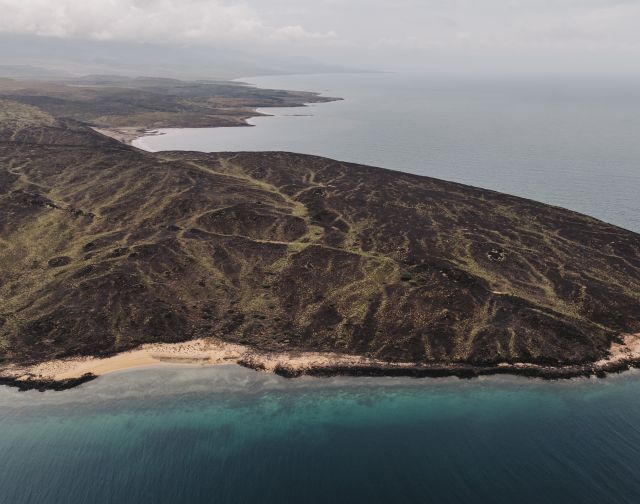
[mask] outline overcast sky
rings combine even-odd
[[[476,70],[512,70],[551,71],[555,70],[640,72],[640,0],[244,0],[0,0],[0,32],[110,41],[152,42],[166,44],[223,46],[259,53],[264,52],[283,57],[309,56],[324,62],[392,69],[401,67],[455,71]]]

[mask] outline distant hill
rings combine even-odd
[[[316,93],[264,89],[235,82],[209,81],[190,82],[174,79],[150,77],[124,77],[104,75],[96,75],[72,79],[36,80],[0,79],[0,97],[38,107],[60,118],[70,118],[97,127],[106,128],[131,127],[142,128],[235,126],[246,125],[246,119],[261,114],[255,111],[259,107],[286,107],[301,106],[307,103],[332,101],[337,98],[320,96]]]
[[[226,48],[215,48],[199,46],[167,46],[144,43],[105,42],[5,34],[0,34],[0,77],[27,77],[102,74],[132,76],[145,75],[185,79],[228,79],[256,75],[341,72],[353,71],[358,69],[301,60],[281,59],[252,54]],[[23,67],[22,73],[16,73],[19,67]],[[33,69],[31,73],[26,72],[28,67]],[[3,67],[8,73],[3,73]]]
[[[8,78],[29,79],[27,78],[36,79],[68,78],[72,75],[64,71],[28,65],[0,65],[0,77]]]

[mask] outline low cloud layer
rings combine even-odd
[[[433,69],[463,70],[475,67],[495,70],[521,68],[532,70],[558,69],[640,71],[640,32],[637,27],[640,16],[640,0],[0,0],[0,32],[77,39],[225,46],[291,59],[306,57],[329,63],[380,68],[418,67]]]
[[[161,42],[184,43],[241,44],[303,42],[319,42],[336,37],[332,32],[310,32],[296,24],[266,24],[249,5],[238,3],[227,3],[217,0],[14,0],[0,0],[0,32],[109,41]]]

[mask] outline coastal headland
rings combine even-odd
[[[65,388],[114,370],[165,362],[203,364],[236,363],[286,376],[339,374],[473,377],[484,374],[507,373],[553,378],[603,374],[630,368],[640,362],[640,236],[584,215],[509,195],[440,180],[301,154],[278,152],[251,153],[143,152],[93,129],[142,129],[186,126],[187,114],[165,110],[162,121],[136,120],[104,110],[100,120],[86,116],[104,91],[95,82],[91,91],[39,90],[35,97],[22,90],[0,95],[0,250],[0,382],[27,388]],[[167,94],[140,89],[150,108],[161,106]],[[200,119],[189,125],[213,125],[213,114],[193,111]],[[315,97],[305,94],[281,99],[279,107]],[[72,102],[92,99],[83,112]]]
[[[159,128],[194,128],[248,126],[247,119],[264,115],[256,109],[272,107],[303,107],[308,104],[336,101],[341,98],[322,96],[313,92],[264,89],[238,82],[210,81],[189,82],[173,79],[151,78],[131,78],[111,76],[91,76],[78,79],[54,82],[8,79],[0,79],[0,97],[36,107],[56,117],[71,119],[90,125],[101,133],[128,144],[137,138],[155,133]]]

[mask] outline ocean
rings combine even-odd
[[[552,382],[514,377],[486,377],[475,380],[382,378],[303,378],[291,380],[234,366],[186,367],[168,366],[114,373],[65,392],[23,392],[0,386],[0,504],[151,503],[437,503],[608,504],[640,502],[640,370],[609,377]],[[580,211],[632,230],[640,231],[640,85],[623,79],[587,78],[501,78],[451,79],[389,74],[266,77],[251,80],[264,87],[312,90],[346,98],[342,101],[294,109],[267,109],[274,117],[254,118],[255,127],[165,131],[163,135],[140,139],[136,145],[149,149],[224,150],[285,150],[309,153],[447,179],[515,194]]]
[[[31,503],[151,504],[170,503],[408,503],[569,504],[638,503],[640,494],[640,371],[607,378],[551,382],[524,378],[494,377],[467,381],[456,379],[306,378],[291,380],[234,366],[202,368],[170,367],[115,373],[62,393],[21,392],[0,387],[0,503],[6,504]]]
[[[344,101],[293,108],[260,109],[273,117],[252,118],[253,128],[186,129],[162,130],[164,135],[140,139],[135,145],[151,150],[250,151],[281,150],[320,155],[335,159],[377,166],[464,183],[520,196],[571,209],[635,231],[640,229],[640,79],[589,76],[573,77],[502,77],[449,78],[407,74],[348,74],[264,77],[247,80],[262,87],[316,91],[328,96],[343,97]]]

